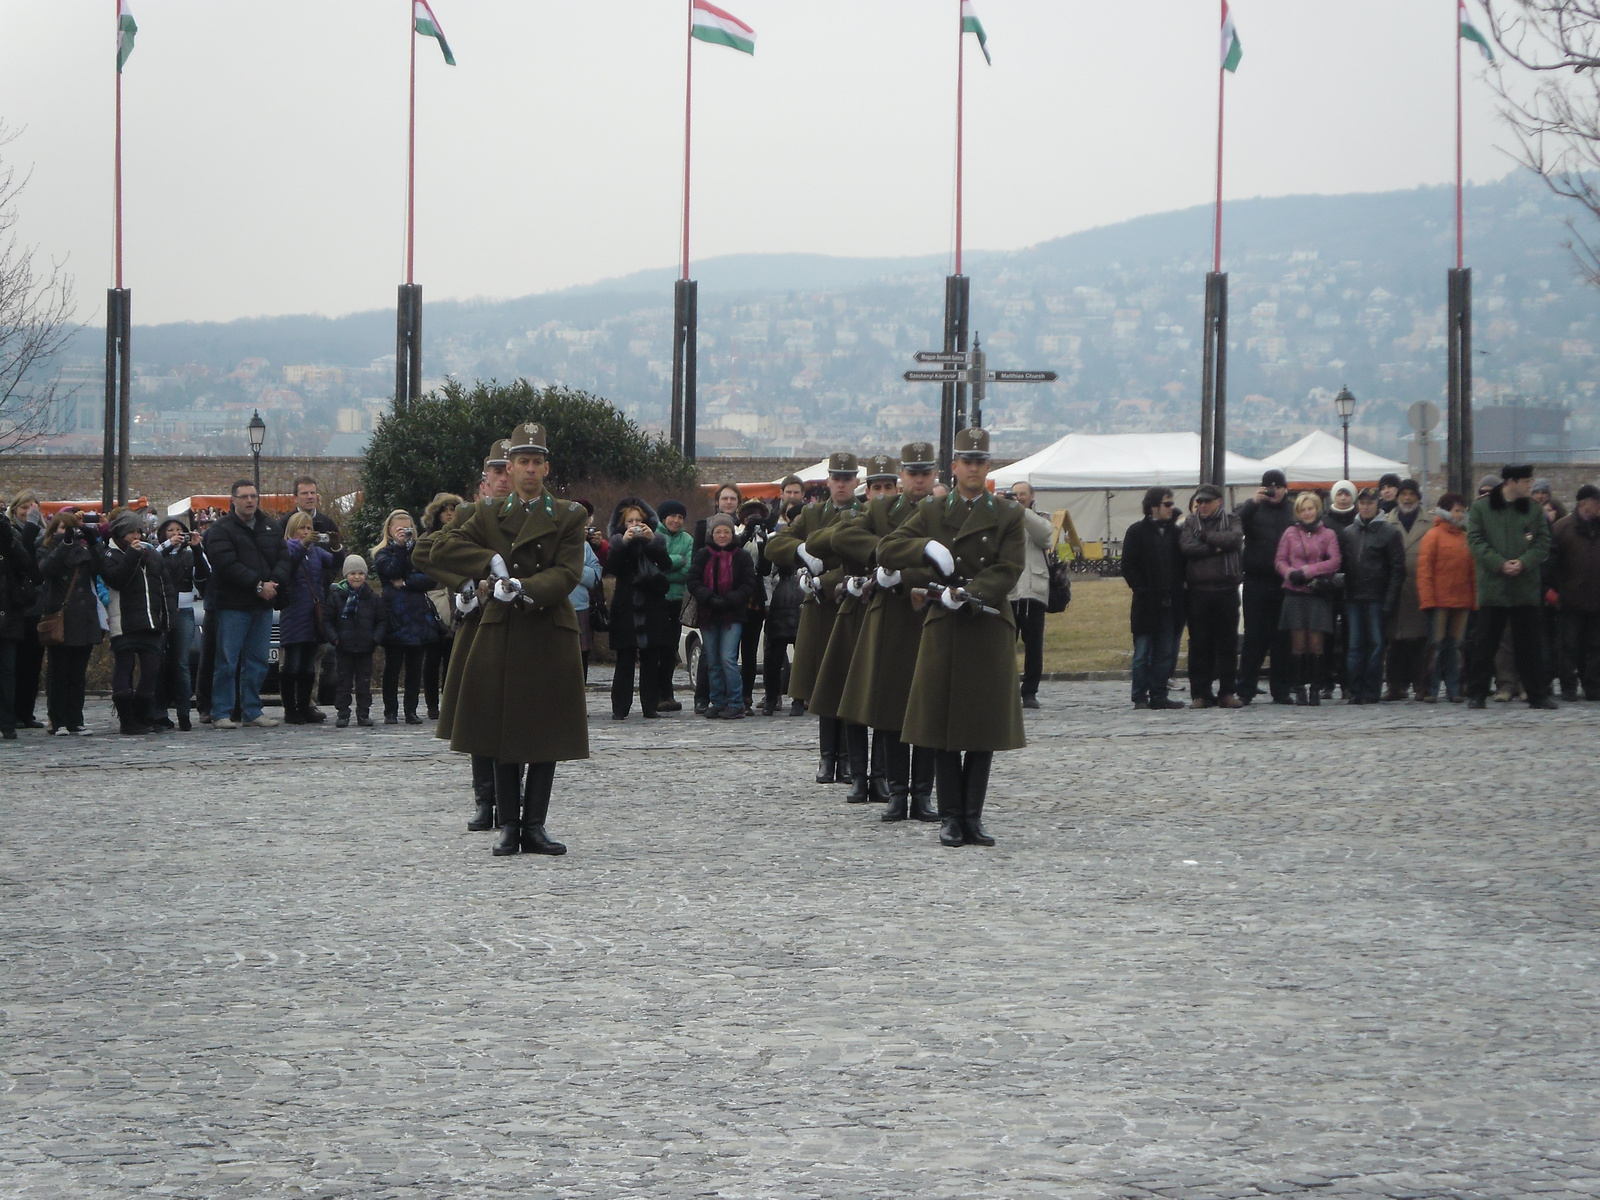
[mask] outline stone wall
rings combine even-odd
[[[130,460],[130,495],[148,497],[152,504],[162,507],[190,495],[226,495],[235,480],[252,476],[252,459],[246,456],[138,456]],[[100,456],[16,454],[0,456],[0,496],[8,498],[24,488],[32,488],[44,499],[100,499],[102,483],[102,464]],[[358,488],[362,459],[321,457],[263,457],[260,466],[263,492],[287,492],[295,478],[306,473],[318,479],[325,503]]]

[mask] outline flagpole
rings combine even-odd
[[[114,181],[114,227],[115,287],[120,290],[123,286],[123,253],[122,188],[122,113],[121,64],[117,65],[115,100]],[[112,0],[115,12],[119,41],[121,37],[121,9],[120,0]]]
[[[1224,140],[1224,107],[1226,67],[1219,67],[1218,117],[1216,191],[1214,218],[1214,257],[1213,272],[1220,274],[1222,223],[1223,150]],[[1223,19],[1226,20],[1226,0],[1222,0]]]
[[[962,0],[956,0],[958,11],[958,77],[956,151],[955,245],[955,276],[962,275],[963,133],[964,69],[964,53],[965,39]]]
[[[1455,15],[1456,81],[1456,191],[1455,195],[1456,217],[1456,270],[1464,269],[1463,210],[1463,183],[1462,128],[1463,122],[1462,95],[1461,31],[1460,26],[1461,9],[1459,5]]]
[[[692,117],[692,66],[694,7],[693,0],[688,0],[688,24],[686,36],[685,148],[684,155],[683,218],[681,279],[687,281],[689,277],[690,247],[690,176]]]
[[[407,217],[406,242],[406,282],[408,286],[414,283],[414,216],[415,194],[415,119],[416,41],[415,17],[413,0],[406,0],[410,33],[410,66],[408,134],[408,167],[406,211]]]

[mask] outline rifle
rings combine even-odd
[[[923,588],[911,588],[909,594],[913,609],[919,611],[930,603],[942,603],[943,596],[947,593],[953,594],[969,609],[998,617],[1003,615],[1000,610],[984,604],[976,597],[967,592],[963,586],[957,584],[947,585],[933,583]]]
[[[847,577],[836,586],[834,593],[835,603],[842,603],[848,594],[848,584],[853,581],[858,582],[862,589],[858,598],[864,606],[871,598],[877,586],[875,574],[871,573],[863,576]]]

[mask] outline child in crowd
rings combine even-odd
[[[344,578],[329,589],[328,601],[324,608],[324,637],[335,648],[337,657],[336,728],[349,726],[352,693],[354,689],[358,726],[371,727],[371,682],[374,650],[386,633],[383,607],[377,594],[367,584],[367,564],[358,554],[346,556],[343,565]]]

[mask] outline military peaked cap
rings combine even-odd
[[[859,466],[858,459],[854,454],[847,452],[836,452],[829,456],[828,465],[829,475],[857,475]]]
[[[485,468],[492,466],[507,466],[509,461],[509,448],[511,443],[506,439],[501,439],[492,444],[484,463]]]
[[[908,470],[922,470],[931,469],[936,466],[936,450],[932,443],[919,441],[905,444],[902,448],[901,457],[901,468]]]
[[[874,455],[867,460],[866,482],[882,479],[894,479],[898,477],[899,465],[895,458],[885,455]]]
[[[986,460],[990,458],[990,439],[988,431],[974,426],[960,431],[955,436],[954,455],[959,458],[975,460]]]
[[[548,456],[548,440],[543,426],[533,422],[528,422],[518,426],[507,440],[510,444],[507,448],[510,455],[521,453],[535,453]]]

